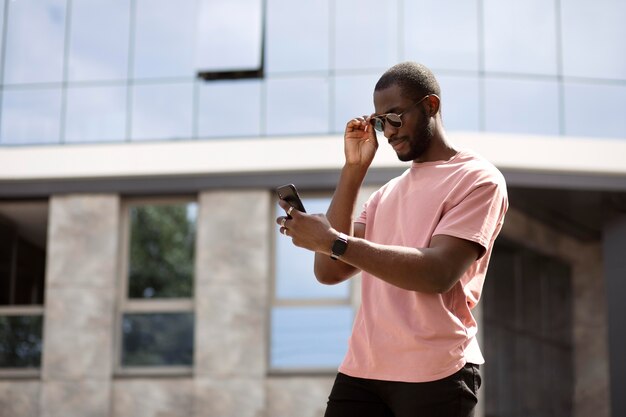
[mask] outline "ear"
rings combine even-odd
[[[440,107],[440,98],[435,94],[430,94],[426,100],[429,114],[430,117],[434,117],[439,111]]]

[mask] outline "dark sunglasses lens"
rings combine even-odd
[[[394,114],[390,114],[386,116],[386,119],[389,124],[395,128],[398,128],[402,126],[402,122],[400,117],[398,115]]]
[[[383,132],[384,130],[384,123],[382,119],[378,118],[372,118],[371,120],[370,118],[370,123],[373,125],[375,130],[379,132]]]

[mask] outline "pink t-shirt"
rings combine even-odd
[[[448,235],[476,242],[485,250],[451,290],[443,294],[431,294],[405,290],[387,283],[366,272],[362,273],[362,303],[356,317],[348,351],[339,371],[350,376],[390,381],[421,382],[437,380],[455,373],[468,362],[481,365],[484,361],[476,339],[477,326],[471,310],[479,300],[494,240],[500,231],[508,205],[506,186],[503,176],[492,164],[470,151],[461,151],[450,160],[412,164],[411,168],[385,185],[371,196],[356,222],[365,223],[365,239],[375,243],[420,248],[428,247],[433,235]]]

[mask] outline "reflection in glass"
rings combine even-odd
[[[323,71],[328,70],[329,64],[329,0],[303,0],[295,2],[290,0],[267,0],[266,33],[266,46],[265,65],[268,73],[287,71]]]
[[[334,29],[336,38],[334,58],[335,62],[335,69],[385,69],[398,62],[398,32],[397,28],[398,12],[397,1],[382,3],[377,0],[343,0],[334,2],[335,12],[335,25]]]
[[[478,56],[478,1],[439,0],[435,1],[418,0],[403,2],[404,11],[402,15],[404,31],[404,46],[406,58],[425,64],[431,69],[478,70],[479,61]],[[433,41],[433,34],[441,32],[442,27],[446,27],[444,32]]]
[[[5,144],[34,144],[55,143],[59,142],[62,94],[60,89],[26,89],[24,90],[3,90],[2,95],[2,115],[0,143]]]
[[[42,340],[42,327],[43,319],[41,315],[31,315],[27,316],[0,316],[0,369],[5,368],[38,368],[41,364]]]
[[[519,79],[501,79],[485,78],[485,105],[486,131],[556,135],[560,135],[559,120],[558,81],[523,80]]]
[[[257,70],[261,68],[261,60],[263,33],[263,0],[198,0],[196,46],[196,68],[203,71]]]
[[[530,0],[526,1],[508,0],[485,0],[483,5],[484,25],[485,70],[497,72],[543,74],[556,75],[557,71],[556,22],[556,13],[555,0]]]
[[[6,42],[4,76],[4,84],[46,82],[61,82],[63,77],[63,61],[66,9],[66,0],[30,0],[26,1],[8,1],[8,21],[6,29]]]
[[[70,81],[109,80],[127,78],[130,19],[130,2],[123,0],[92,0],[88,2],[82,1],[71,2],[71,20],[68,65],[68,77]]]
[[[186,204],[152,205],[130,207],[130,245],[128,291],[128,298],[187,298],[192,296],[197,208],[197,203]]]
[[[201,84],[199,89],[198,134],[202,137],[252,136],[260,136],[261,120],[261,82],[256,80],[241,80],[239,81],[209,82]]]
[[[190,138],[192,134],[192,119],[193,83],[181,83],[179,84],[161,84],[141,85],[135,84],[133,87],[131,136],[133,140],[144,140]]]
[[[267,135],[325,133],[329,132],[328,104],[329,106],[328,80],[323,77],[309,77],[305,78],[271,79],[267,80]]]
[[[276,299],[304,299],[329,298],[348,299],[350,290],[349,281],[330,286],[320,284],[316,279],[313,273],[313,264],[314,256],[313,252],[294,246],[290,238],[280,234],[277,227],[275,234],[276,248]],[[326,213],[330,202],[330,198],[305,198],[301,195],[307,213]],[[277,215],[284,215],[284,211],[277,205]]]
[[[82,142],[122,140],[126,137],[126,86],[112,86],[108,87],[85,87],[67,88],[67,101],[65,135],[65,142]]]
[[[272,310],[271,343],[271,350],[270,365],[273,369],[288,368],[336,368],[341,362],[345,354],[353,320],[352,308],[348,306],[335,306],[331,307],[276,307]]]
[[[335,111],[333,127],[333,131],[339,133],[344,133],[347,122],[353,118],[374,113],[373,96],[374,88],[381,74],[374,75],[363,75],[335,76],[335,82],[334,107]]]
[[[196,0],[136,0],[136,12],[134,62],[134,78],[172,77],[193,77],[195,73],[193,58],[195,32],[196,8]]]
[[[3,45],[4,35],[4,16],[6,0],[0,0],[0,45]],[[1,81],[0,79],[0,83],[1,85]]]
[[[194,322],[193,313],[165,313],[153,314],[124,314],[122,325],[122,366],[188,366],[193,364]]]
[[[626,56],[623,45],[626,38],[626,26],[623,21],[626,16],[626,2],[611,0],[599,0],[592,2],[581,0],[559,1],[561,8],[563,56],[563,71],[565,75],[570,76],[626,80]]]
[[[625,115],[626,103],[626,85],[592,84],[572,83],[564,84],[565,134],[577,136],[600,137],[626,138],[626,119]],[[602,110],[590,115],[589,100],[594,97],[602,99]]]
[[[479,111],[480,93],[478,76],[462,76],[436,75],[440,84],[442,97],[441,108],[441,113],[444,126],[447,130],[466,131],[478,131],[480,127],[480,116]]]

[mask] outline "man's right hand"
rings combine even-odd
[[[369,168],[378,148],[378,143],[375,131],[373,127],[370,123],[370,116],[362,116],[364,117],[354,118],[347,123],[344,136],[344,150],[347,165],[357,166],[365,169]]]

